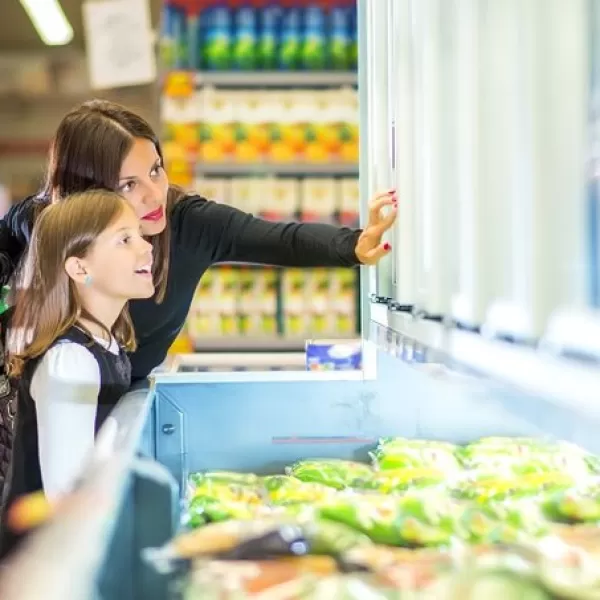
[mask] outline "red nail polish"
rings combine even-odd
[[[389,251],[391,248],[391,244],[390,244],[386,242],[383,247],[385,251]]]
[[[394,189],[390,189],[388,192],[388,194],[395,194],[396,192],[396,190]]]

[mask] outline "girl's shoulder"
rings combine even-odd
[[[83,388],[97,388],[100,382],[100,368],[97,360],[85,345],[75,342],[66,340],[52,346],[39,358],[32,374],[32,391],[55,386],[65,386]]]

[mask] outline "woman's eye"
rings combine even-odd
[[[151,172],[151,176],[154,177],[158,176],[162,167],[159,165],[157,165],[157,166],[153,168]]]
[[[121,188],[122,191],[126,193],[131,192],[133,189],[135,185],[135,183],[133,182],[126,182]]]

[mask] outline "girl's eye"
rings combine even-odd
[[[131,236],[127,235],[128,236],[124,236],[121,241],[122,244],[128,244],[131,240]]]

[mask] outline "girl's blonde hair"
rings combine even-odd
[[[8,374],[13,377],[21,375],[26,362],[44,354],[59,337],[69,330],[82,317],[95,321],[82,305],[76,286],[65,270],[65,262],[70,257],[84,258],[100,234],[108,228],[127,208],[126,201],[115,192],[100,190],[91,190],[70,196],[59,203],[50,205],[42,211],[36,221],[25,260],[17,277],[17,287],[14,312],[11,318],[6,343]],[[136,346],[133,325],[126,305],[112,328],[112,333],[118,342],[128,351],[134,350]]]

